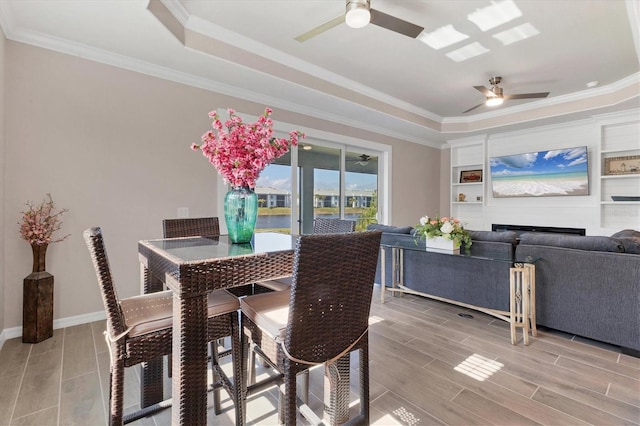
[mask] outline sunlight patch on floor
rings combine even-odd
[[[370,425],[375,426],[386,426],[403,425],[407,425],[411,426],[419,424],[421,422],[420,419],[410,412],[404,407],[401,407],[388,414],[385,415]]]
[[[384,318],[379,317],[374,315],[373,315],[371,316],[370,316],[368,321],[369,325],[370,325],[384,321]]]
[[[483,381],[501,369],[504,365],[496,361],[489,359],[477,354],[473,354],[464,361],[457,365],[454,370],[462,373],[478,381]]]

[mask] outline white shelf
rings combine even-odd
[[[640,155],[640,148],[638,144],[640,133],[640,121],[635,119],[627,122],[603,123],[600,144],[600,175],[599,179],[600,215],[600,225],[604,228],[637,228],[640,216],[640,201],[612,201],[610,196],[635,196],[640,195],[638,189],[640,185],[640,173],[604,175],[606,159],[618,157],[626,157]]]
[[[633,148],[618,149],[602,150],[599,152],[603,155],[608,154],[617,154],[625,152],[633,153],[634,152],[640,151],[640,148],[632,147]]]
[[[640,201],[602,201],[601,204],[604,205],[640,205]]]
[[[609,175],[603,175],[599,178],[604,179],[624,179],[633,178],[638,179],[640,178],[640,174],[636,173],[635,174],[631,174]]]
[[[484,221],[485,177],[485,138],[476,138],[472,140],[466,140],[458,142],[451,142],[450,167],[450,216],[460,220],[472,229],[481,229]],[[482,178],[482,182],[460,182],[461,172],[478,171]],[[458,194],[463,194],[468,201],[459,201]]]
[[[470,182],[466,183],[452,183],[453,186],[472,186],[477,185],[482,186],[483,184],[483,182]]]
[[[456,169],[463,168],[475,169],[479,170],[483,169],[483,164],[457,164],[450,167],[454,168],[458,168]]]

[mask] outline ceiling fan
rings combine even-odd
[[[471,108],[463,112],[463,114],[471,111],[483,105],[492,106],[501,105],[504,100],[519,99],[542,98],[546,98],[549,94],[549,92],[532,93],[508,95],[503,95],[503,89],[498,86],[503,78],[499,76],[488,79],[492,87],[493,88],[489,89],[483,86],[472,86],[477,90],[484,94],[486,97],[486,101]]]
[[[302,42],[306,41],[344,22],[350,27],[355,28],[361,28],[370,23],[415,39],[423,30],[424,28],[409,22],[377,10],[370,7],[370,0],[346,0],[346,10],[344,15],[341,15],[314,28],[296,37],[295,40]]]
[[[369,155],[363,154],[359,156],[357,160],[348,160],[346,161],[351,161],[355,164],[363,166],[367,166],[368,165],[371,158]]]

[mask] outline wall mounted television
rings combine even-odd
[[[490,158],[490,171],[493,195],[497,198],[510,197],[578,196],[589,195],[588,160],[588,152],[586,146],[572,148],[534,152]]]

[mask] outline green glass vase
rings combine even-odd
[[[232,187],[225,196],[224,203],[224,215],[230,241],[237,244],[247,243],[251,241],[254,231],[257,217],[258,207],[258,198],[253,189],[246,187]]]

